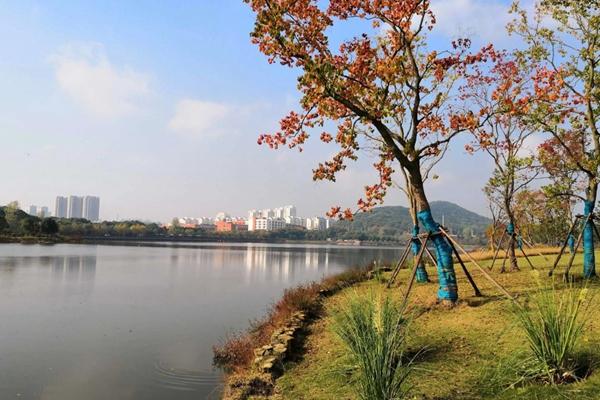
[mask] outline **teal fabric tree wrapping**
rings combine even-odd
[[[436,249],[437,269],[439,284],[438,295],[438,299],[455,302],[458,298],[458,291],[452,256],[452,250],[445,237],[439,234],[433,235],[431,239]],[[439,232],[439,224],[434,221],[430,210],[422,210],[417,215],[418,219],[426,231],[430,233],[435,233]]]
[[[567,244],[569,248],[570,253],[573,254],[575,251],[575,238],[573,234],[571,232],[568,236],[567,240]]]
[[[594,212],[594,203],[589,201],[584,201],[584,215],[587,220],[587,222],[583,228],[583,259],[584,263],[583,268],[583,272],[584,278],[591,278],[596,276],[595,265],[594,242],[593,220],[587,218]]]
[[[416,257],[421,249],[421,243],[418,237],[419,233],[419,226],[414,224],[412,232],[413,236],[411,245],[413,256]],[[429,280],[427,272],[422,261],[421,261],[417,267],[416,274],[416,281],[419,283],[427,283]]]

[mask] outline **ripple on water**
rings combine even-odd
[[[164,389],[179,391],[214,391],[216,399],[220,388],[222,387],[222,379],[220,374],[213,370],[208,370],[204,371],[181,369],[172,367],[161,361],[155,362],[155,379],[158,386]]]

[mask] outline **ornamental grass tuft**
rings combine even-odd
[[[405,382],[411,370],[411,362],[405,363],[403,357],[406,342],[408,322],[404,314],[404,308],[395,304],[388,298],[364,298],[355,294],[349,297],[345,306],[332,312],[334,320],[333,329],[348,349],[357,372],[356,379],[359,398],[366,400],[388,400],[405,398],[407,391]]]
[[[587,287],[576,288],[571,284],[562,289],[558,289],[554,283],[548,287],[538,282],[538,289],[529,298],[526,306],[514,306],[513,312],[527,339],[532,356],[527,374],[552,384],[568,383],[580,379],[576,374],[578,367],[575,355],[576,348],[581,338],[586,321],[586,312],[590,304]]]

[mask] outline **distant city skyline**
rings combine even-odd
[[[71,195],[67,197],[58,195],[55,199],[54,216],[58,218],[83,218],[95,222],[100,220],[100,198],[97,196],[93,196],[87,195],[83,196]],[[30,206],[30,215],[31,213],[31,209],[36,206]],[[46,206],[46,214],[48,210]]]

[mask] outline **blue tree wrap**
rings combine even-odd
[[[513,235],[515,232],[515,228],[513,223],[509,223],[506,229],[506,230],[509,235]]]
[[[517,235],[516,239],[516,243],[519,250],[523,250],[523,237],[522,239],[521,235]]]
[[[567,240],[567,244],[569,248],[570,253],[573,254],[575,251],[575,238],[573,234],[571,232],[568,236]]]
[[[583,229],[583,256],[584,260],[583,271],[584,278],[590,278],[596,276],[595,267],[594,240],[594,232],[591,219],[590,218]],[[586,218],[594,211],[594,203],[589,201],[584,201],[584,214]]]
[[[455,272],[453,267],[452,250],[445,238],[441,235],[435,235],[431,238],[436,250],[437,268],[439,284],[438,297],[439,300],[448,300],[454,302],[458,299],[458,291]],[[418,212],[417,216],[426,231],[432,233],[439,232],[439,225],[434,220],[429,209]]]
[[[419,225],[414,225],[412,230],[413,238],[411,246],[414,258],[417,256],[421,248],[421,244],[418,238],[419,230]],[[416,273],[416,281],[419,283],[426,283],[429,281],[427,272],[422,262],[420,262],[417,268]]]

